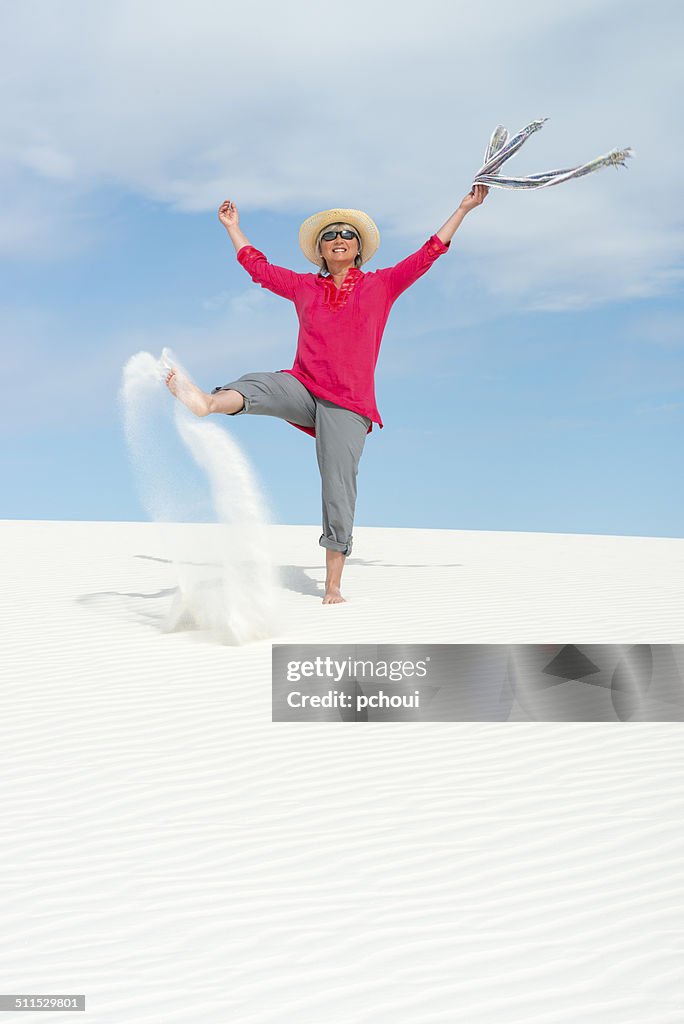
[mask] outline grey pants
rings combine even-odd
[[[321,546],[350,555],[352,548],[352,532],[357,492],[356,480],[359,464],[371,419],[314,395],[290,373],[278,371],[249,373],[232,382],[213,389],[212,395],[221,390],[234,390],[243,395],[245,404],[237,415],[242,413],[273,416],[315,430],[316,451],[322,484],[322,534],[319,540]]]

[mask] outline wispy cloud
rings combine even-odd
[[[368,6],[351,0],[343,8],[344,23],[364,26],[351,45],[339,44],[339,10],[266,0],[252,9],[199,0],[191,6],[177,2],[48,5],[29,0],[5,12],[3,68],[12,90],[3,115],[2,192],[5,214],[0,247],[6,254],[50,258],[91,242],[102,226],[97,217],[97,195],[113,186],[189,212],[213,210],[224,196],[236,198],[247,220],[251,210],[273,210],[297,218],[336,202],[369,209],[387,237],[409,246],[437,228],[465,194],[496,122],[515,129],[536,116],[552,118],[507,166],[527,172],[580,163],[616,145],[633,145],[638,155],[628,169],[609,170],[541,193],[492,193],[457,236],[461,260],[445,285],[455,290],[465,265],[486,306],[495,297],[501,308],[573,309],[613,300],[667,293],[681,283],[682,227],[672,219],[673,205],[682,201],[681,144],[675,132],[682,79],[677,4],[584,0],[561,6],[535,1],[467,7],[434,0],[421,4],[420,15],[385,0]]]
[[[674,419],[676,417],[680,418],[684,409],[684,402],[670,402],[666,403],[645,405],[641,405],[637,407],[636,411],[638,415],[646,417],[670,418]]]

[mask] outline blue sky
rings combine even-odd
[[[627,168],[611,168],[558,187],[524,194],[492,189],[484,205],[466,218],[446,255],[394,306],[385,335],[375,385],[385,428],[369,435],[360,468],[356,525],[682,536],[684,383],[682,144],[678,136],[682,33],[675,3],[576,2],[557,8],[542,2],[471,4],[425,2],[419,7],[347,2],[341,11],[308,4],[130,3],[27,3],[6,8],[2,52],[5,104],[0,135],[0,330],[5,397],[1,410],[3,518],[144,520],[116,403],[123,365],[133,353],[169,345],[206,390],[250,370],[288,368],[294,358],[297,324],[291,305],[255,286],[239,266],[215,211],[225,197],[238,203],[243,231],[274,263],[312,271],[297,246],[298,225],[311,213],[337,204],[367,210],[381,228],[381,248],[370,267],[392,265],[436,231],[468,191],[492,130],[501,122],[513,132],[537,116],[550,119],[506,167],[521,174],[582,163],[618,145],[636,150]],[[280,523],[319,523],[319,483],[312,439],[286,424],[256,416],[220,421],[245,449]]]

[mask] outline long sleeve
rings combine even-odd
[[[386,277],[392,301],[422,276],[442,254],[448,251],[451,242],[444,244],[435,233],[421,248],[392,267],[377,272]]]
[[[237,260],[250,276],[254,282],[282,297],[294,301],[299,279],[306,276],[299,274],[288,269],[271,264],[263,253],[249,244],[240,248],[237,253]]]

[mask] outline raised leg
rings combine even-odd
[[[224,390],[209,395],[201,389],[188,377],[173,367],[167,375],[165,382],[172,394],[196,415],[201,417],[214,413],[235,414],[243,408],[244,400],[242,394],[234,390]]]

